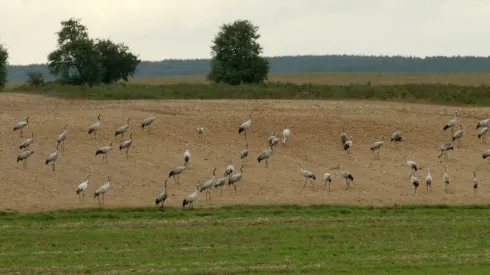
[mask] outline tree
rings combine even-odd
[[[6,48],[2,45],[0,45],[0,90],[4,88],[7,82],[7,74],[8,56],[8,52]]]
[[[214,39],[211,47],[212,51],[211,71],[208,75],[208,79],[216,83],[222,82],[234,85],[238,85],[242,83],[260,83],[267,79],[267,75],[270,67],[267,59],[259,55],[262,53],[262,48],[257,41],[260,36],[258,33],[258,27],[253,25],[249,20],[238,20],[231,24],[225,24],[220,27],[220,30]]]
[[[45,83],[43,73],[39,71],[31,71],[31,72],[26,73],[27,77],[26,83],[30,86],[43,86]]]
[[[62,28],[57,34],[58,38],[57,45],[59,47],[48,55],[48,67],[51,73],[58,76],[60,81],[64,83],[76,85],[84,85],[82,84],[94,85],[102,83],[111,83],[123,79],[127,82],[128,76],[133,76],[140,61],[136,56],[129,52],[129,48],[121,44],[115,44],[109,40],[94,40],[90,38],[86,27],[80,23],[80,19],[70,18],[69,20],[61,22]]]
[[[106,39],[107,40],[98,40],[96,44],[97,49],[101,55],[101,61],[104,71],[101,79],[103,83],[111,83],[122,79],[127,82],[129,76],[133,76],[136,71],[138,65],[141,61],[138,57],[131,53],[126,45],[122,44],[116,44],[111,41]]]

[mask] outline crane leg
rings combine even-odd
[[[313,189],[314,189],[314,186],[313,181],[310,181],[311,184]]]
[[[307,182],[307,180],[305,180],[305,182],[303,186],[303,188],[306,186]]]
[[[151,125],[149,125],[148,128],[148,135],[150,135],[151,131]],[[162,206],[163,208],[163,203]]]
[[[81,198],[81,194],[80,193],[78,194],[79,198],[80,203],[82,201]]]
[[[128,156],[129,150],[129,149],[128,147],[126,150],[126,158],[130,157]]]
[[[105,196],[105,193],[103,193],[102,196],[102,204],[105,204],[104,200]]]
[[[55,163],[53,163],[52,166],[52,171],[55,172]]]
[[[209,195],[209,200],[213,199],[211,197],[211,188],[208,189]]]
[[[83,190],[82,197],[82,201],[84,204],[84,199],[85,193]]]
[[[235,192],[237,192],[236,186],[234,182],[233,185]]]
[[[268,160],[266,160],[266,167],[268,170]]]
[[[101,203],[100,200],[99,196],[97,196],[98,201],[99,205]]]
[[[20,132],[20,137],[23,137],[23,132],[21,127]]]
[[[26,170],[27,168],[27,159],[24,160],[24,166]]]

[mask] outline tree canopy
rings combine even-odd
[[[90,38],[86,27],[80,23],[81,19],[70,18],[69,20],[61,22],[62,29],[58,32],[57,49],[52,52],[48,55],[48,67],[51,73],[58,76],[60,82],[69,84],[78,85],[86,84],[90,85],[94,85],[102,83],[110,83],[122,80],[127,81],[129,76],[133,76],[140,61],[137,56],[131,53],[128,47],[123,44],[117,44],[107,39],[99,39],[95,40]]]
[[[8,56],[8,52],[6,48],[2,45],[0,43],[0,90],[4,88],[7,82],[7,74]]]
[[[269,70],[269,63],[267,59],[259,55],[262,53],[262,48],[257,41],[260,36],[258,32],[258,27],[253,25],[249,20],[238,20],[231,24],[225,24],[220,27],[220,30],[214,39],[211,47],[212,51],[211,70],[208,75],[208,79],[214,82],[218,83],[222,82],[234,85],[238,85],[242,83],[260,83],[267,79],[267,75]]]

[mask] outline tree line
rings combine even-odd
[[[57,48],[47,55],[47,64],[15,65],[7,66],[8,50],[0,44],[0,89],[6,81],[17,82],[29,81],[34,84],[46,81],[54,81],[74,85],[110,83],[122,80],[126,81],[131,77],[142,77],[188,75],[207,75],[210,81],[228,83],[234,85],[245,83],[258,83],[266,80],[268,73],[348,72],[403,72],[407,73],[424,72],[490,72],[490,57],[458,56],[453,57],[437,56],[424,58],[397,56],[318,55],[262,57],[262,48],[257,42],[260,37],[257,26],[246,20],[238,20],[229,24],[223,24],[211,43],[212,59],[201,59],[149,61],[141,61],[124,43],[116,43],[108,39],[93,38],[89,37],[88,29],[82,24],[80,19],[71,18],[61,22],[61,29],[58,33]]]
[[[438,56],[425,58],[394,56],[367,56],[345,55],[305,55],[303,56],[280,56],[267,58],[270,64],[270,73],[348,72],[346,73],[369,72],[390,73],[394,72],[407,73],[432,73],[455,72],[490,72],[490,57],[473,57],[469,56],[453,57]],[[210,71],[211,59],[188,59],[182,60],[168,59],[160,61],[142,61],[137,67],[135,77],[175,76],[182,75],[207,75]],[[32,71],[40,71],[45,75],[47,80],[55,80],[55,76],[50,74],[46,64],[32,64],[30,65],[16,65],[8,66],[8,82],[24,82],[27,78],[26,73]]]

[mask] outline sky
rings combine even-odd
[[[56,32],[60,30],[60,22],[71,17],[80,18],[93,38],[108,38],[116,42],[123,42],[143,60],[209,58],[211,42],[222,24],[241,19],[249,20],[258,27],[261,35],[259,42],[264,48],[263,56],[319,54],[334,54],[427,56],[442,55],[467,55],[490,56],[490,0],[286,0],[70,0],[6,0],[1,2],[0,21],[0,43],[7,47],[10,55],[9,64],[45,63],[49,52],[56,48]]]

